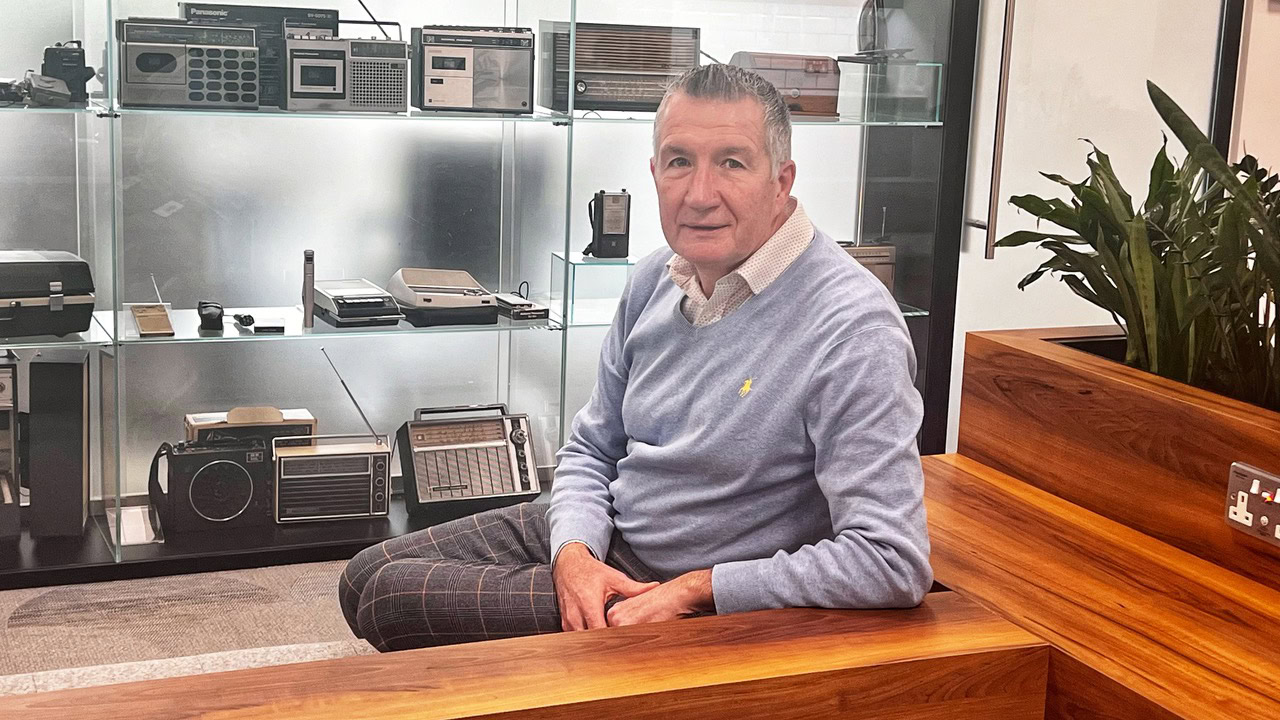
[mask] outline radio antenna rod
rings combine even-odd
[[[157,302],[160,304],[164,304],[154,276],[154,273],[150,273],[150,277],[157,297]]]
[[[373,22],[389,41],[391,39],[389,33],[387,33],[383,25],[373,14],[363,0],[357,0],[361,6],[369,16]]]
[[[329,363],[335,374],[354,405],[373,438],[374,436],[376,444],[382,444],[382,440],[371,424],[361,407],[324,347],[319,348]]]

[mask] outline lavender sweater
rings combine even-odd
[[[683,293],[670,279],[664,266],[672,251],[654,252],[638,264],[602,347],[597,383],[589,402],[575,417],[568,442],[559,453],[550,511],[552,549],[577,540],[604,558],[615,527],[643,562],[668,579],[692,570],[711,568],[714,599],[718,613],[795,606],[858,608],[915,606],[933,582],[923,502],[923,477],[916,444],[923,404],[914,386],[915,356],[902,315],[884,286],[820,231],[812,243],[777,280],[722,320],[696,330],[679,310]]]

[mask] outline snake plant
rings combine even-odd
[[[1170,159],[1165,141],[1152,164],[1145,202],[1139,207],[1118,180],[1107,155],[1094,145],[1086,158],[1090,176],[1076,183],[1053,173],[1044,177],[1067,188],[1067,199],[1022,195],[1011,198],[1011,204],[1039,218],[1036,230],[1014,232],[997,242],[1001,248],[1036,243],[1053,255],[1019,283],[1020,290],[1050,272],[1066,283],[1074,293],[1109,312],[1126,334],[1126,363],[1159,375],[1268,408],[1280,410],[1280,353],[1277,349],[1276,285],[1280,278],[1280,179],[1250,156],[1230,165],[1189,117],[1160,88],[1149,82],[1147,90],[1158,113],[1188,153],[1179,165]],[[1057,226],[1057,233],[1040,229],[1045,223]]]

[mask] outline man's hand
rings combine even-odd
[[[704,611],[715,610],[710,570],[701,570],[684,574],[647,592],[618,603],[609,610],[607,618],[610,627],[657,622],[676,619]]]
[[[594,558],[589,549],[582,543],[575,542],[562,547],[556,560],[553,579],[562,621],[562,630],[567,631],[601,628],[606,626],[604,608],[608,600],[614,596],[634,598],[659,586],[658,582],[642,583],[632,580],[623,573]]]

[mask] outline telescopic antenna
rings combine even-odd
[[[150,273],[150,277],[157,297],[157,302],[160,304],[164,304],[154,276],[154,273]]]
[[[354,395],[351,391],[330,357],[323,345],[320,349],[329,363],[335,374],[354,405],[370,433],[375,439],[376,444],[381,445],[383,441],[371,424]]]

